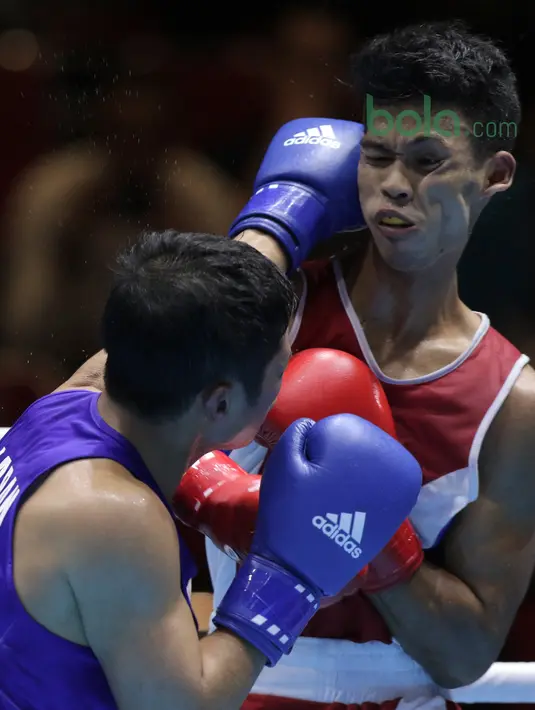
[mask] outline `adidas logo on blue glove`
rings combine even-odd
[[[287,147],[293,145],[302,145],[304,144],[319,145],[336,149],[340,149],[341,143],[337,140],[333,129],[331,125],[321,125],[321,126],[311,128],[295,133],[294,136],[284,141],[283,145]]]
[[[362,553],[361,544],[366,517],[366,513],[360,512],[354,513],[342,513],[339,515],[328,513],[324,517],[319,515],[315,516],[312,520],[313,525],[320,530],[331,539],[353,558],[358,559]]]

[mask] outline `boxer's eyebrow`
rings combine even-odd
[[[431,132],[431,135],[424,135],[416,136],[409,141],[409,145],[414,145],[419,146],[423,144],[430,143],[439,143],[445,145],[444,139],[439,133]]]
[[[438,133],[433,132],[429,135],[420,135],[412,137],[405,143],[412,146],[428,143],[438,143],[445,144],[444,138]],[[361,142],[361,147],[365,149],[377,149],[385,151],[395,150],[390,146],[379,140],[365,137]]]

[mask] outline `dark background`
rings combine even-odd
[[[6,0],[0,6],[0,404],[0,426],[8,426],[26,405],[58,384],[99,346],[98,321],[109,278],[109,264],[116,250],[145,226],[224,233],[247,198],[260,158],[272,135],[283,122],[303,116],[359,119],[361,107],[348,84],[348,57],[366,37],[412,21],[463,18],[475,29],[499,40],[510,55],[520,80],[524,117],[517,144],[518,176],[514,187],[490,206],[478,225],[460,268],[461,291],[470,307],[489,313],[492,323],[526,353],[535,355],[535,266],[533,218],[530,209],[535,201],[535,87],[531,59],[535,42],[535,3],[459,0],[442,3],[273,2],[267,3],[172,3],[167,0],[129,2],[118,0],[17,2]],[[503,658],[535,660],[535,615],[528,602]]]

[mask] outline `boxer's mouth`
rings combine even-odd
[[[397,212],[390,210],[382,210],[376,214],[376,222],[381,226],[392,228],[401,229],[415,227],[414,222],[407,219]]]

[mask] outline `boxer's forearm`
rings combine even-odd
[[[266,658],[255,648],[247,642],[223,629],[219,629],[200,641],[203,668],[202,679],[202,699],[201,708],[225,710],[241,707],[256,679],[265,666]]]
[[[409,581],[372,595],[369,597],[384,618],[393,636],[410,656],[420,663],[438,685],[449,688],[467,685],[479,678],[494,661],[499,649],[488,625],[488,617],[482,603],[466,585],[453,575],[426,562]]]
[[[279,269],[285,273],[289,270],[290,263],[286,253],[277,240],[266,233],[250,229],[241,233],[235,238],[248,243],[273,262]]]

